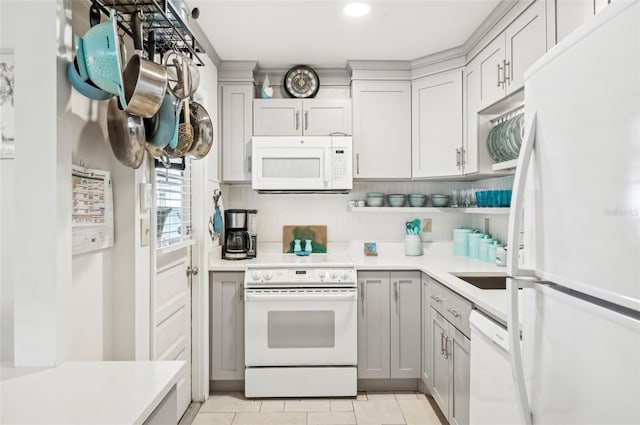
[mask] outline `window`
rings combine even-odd
[[[180,159],[171,160],[171,167],[167,168],[156,159],[156,186],[156,200],[157,248],[163,248],[190,240],[192,235],[191,214],[191,167],[190,160]]]

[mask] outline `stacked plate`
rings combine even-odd
[[[495,162],[502,162],[517,159],[524,134],[524,114],[521,113],[500,123],[493,127],[489,133],[487,140],[487,147],[490,155]]]

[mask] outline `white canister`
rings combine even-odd
[[[501,266],[506,266],[507,257],[507,253],[506,248],[502,247],[497,247],[496,250],[496,257],[495,262],[496,260],[496,265]]]
[[[405,235],[404,245],[405,255],[408,256],[418,256],[422,255],[422,242],[419,235]]]

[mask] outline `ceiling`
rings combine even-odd
[[[345,68],[347,60],[411,60],[462,45],[473,32],[498,4],[499,0],[370,0],[371,11],[368,15],[358,18],[346,16],[342,10],[347,1],[329,0],[187,0],[189,8],[197,7],[201,10],[198,22],[222,60],[257,60],[261,68],[282,68],[297,64],[330,68],[334,67]]]

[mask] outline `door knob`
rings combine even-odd
[[[197,276],[199,271],[198,267],[193,266],[195,267],[188,266],[186,270],[186,275],[187,277],[192,276]]]

